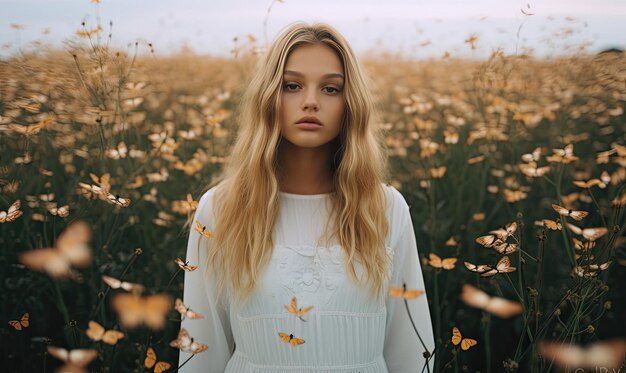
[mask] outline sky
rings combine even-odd
[[[64,40],[74,38],[84,20],[89,28],[95,27],[99,19],[108,35],[109,21],[113,21],[112,44],[122,49],[138,40],[143,43],[152,42],[156,53],[165,55],[179,52],[183,46],[201,54],[228,56],[235,45],[233,39],[244,40],[248,33],[258,39],[259,44],[269,41],[284,27],[295,21],[319,21],[329,23],[340,31],[358,53],[387,51],[417,58],[437,58],[447,52],[455,57],[484,58],[500,47],[507,55],[531,50],[535,56],[548,57],[574,53],[584,44],[589,52],[596,52],[609,47],[626,48],[626,0],[543,0],[539,2],[508,0],[285,0],[103,0],[98,5],[86,0],[0,0],[0,57],[6,57],[15,51],[32,49],[34,40],[61,48]],[[464,41],[472,35],[478,36],[474,48]],[[22,25],[19,31],[10,25]]]

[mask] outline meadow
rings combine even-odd
[[[375,123],[383,130],[391,172],[389,183],[399,189],[410,205],[436,337],[435,372],[543,372],[622,365],[626,348],[626,294],[621,286],[626,278],[625,193],[626,169],[626,56],[622,53],[589,54],[541,60],[529,55],[506,55],[497,49],[487,61],[469,61],[446,56],[436,60],[416,61],[393,55],[366,56],[361,60],[372,81],[379,115]],[[225,161],[237,130],[237,106],[259,56],[254,37],[240,44],[229,59],[183,53],[168,57],[151,54],[152,46],[141,42],[124,51],[111,47],[98,29],[86,29],[62,50],[39,49],[0,61],[0,275],[2,288],[0,341],[3,372],[52,371],[66,362],[74,368],[105,372],[176,371],[179,348],[201,352],[202,346],[178,336],[181,313],[192,315],[173,300],[182,297],[183,273],[196,263],[175,263],[185,255],[187,235],[198,198]],[[57,348],[83,350],[69,356]]]

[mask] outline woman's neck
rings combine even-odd
[[[331,159],[333,155],[333,151],[330,143],[320,147],[314,148],[306,148],[296,146],[283,139],[279,147],[279,155],[278,159],[279,167],[279,185],[282,192],[307,195],[310,194],[320,194],[332,192],[333,187],[333,171],[331,167]]]

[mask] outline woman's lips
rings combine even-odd
[[[301,122],[296,124],[299,128],[306,129],[312,129],[310,130],[318,129],[322,127],[320,124],[311,122]]]

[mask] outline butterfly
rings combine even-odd
[[[144,286],[140,284],[127,282],[105,275],[102,275],[102,280],[109,286],[113,289],[120,289],[120,288],[129,292],[138,293],[142,293],[144,290]]]
[[[483,277],[490,277],[495,275],[499,273],[507,273],[515,271],[517,267],[511,267],[509,258],[507,256],[503,256],[495,266],[489,265],[488,264],[476,265],[468,262],[464,262],[466,268],[471,271],[479,273]]]
[[[473,339],[466,338],[462,338],[462,336],[458,328],[457,327],[453,327],[452,332],[452,337],[451,341],[455,346],[461,344],[461,348],[464,350],[468,350],[471,347],[477,345],[477,341]]]
[[[286,343],[290,343],[292,346],[296,347],[300,345],[305,343],[305,341],[301,339],[297,338],[294,337],[293,334],[288,334],[290,335],[280,332],[278,334],[282,341]]]
[[[24,313],[20,318],[19,320],[10,320],[8,323],[17,330],[22,330],[22,328],[30,327],[29,326],[29,313]]]
[[[25,252],[19,254],[19,259],[21,263],[34,270],[47,272],[51,276],[57,278],[62,278],[68,276],[71,272],[71,264],[82,268],[90,264],[92,257],[92,251],[87,244],[91,236],[91,232],[87,223],[81,221],[77,221],[72,223],[59,235],[53,248],[46,248],[33,250]]]
[[[567,222],[567,227],[574,233],[578,235],[582,235],[586,239],[590,241],[594,241],[608,233],[608,229],[604,227],[592,228],[581,228]]]
[[[454,268],[455,268],[455,263],[457,262],[458,258],[448,258],[442,259],[437,255],[433,253],[429,253],[429,259],[428,264],[435,268],[442,268],[446,270],[450,270]]]
[[[105,149],[104,154],[107,158],[110,158],[115,160],[119,160],[120,158],[124,158],[127,156],[128,150],[127,146],[126,146],[125,142],[121,141],[114,149]]]
[[[0,223],[11,222],[15,221],[16,219],[20,217],[23,213],[20,209],[21,204],[20,200],[16,200],[9,208],[7,211],[0,211]]]
[[[462,289],[461,300],[469,306],[480,309],[502,318],[508,318],[522,313],[523,309],[522,305],[518,302],[511,301],[504,298],[497,297],[493,297],[481,290],[469,284],[465,284]]]
[[[94,321],[89,321],[88,325],[88,329],[86,330],[86,334],[91,340],[96,341],[102,341],[110,345],[115,345],[118,341],[124,337],[124,333],[120,331],[116,330],[106,330],[103,326],[98,323]]]
[[[302,321],[307,321],[302,318],[302,316],[306,314],[312,309],[313,309],[313,306],[309,306],[303,309],[302,308],[298,308],[296,296],[294,295],[291,299],[290,305],[289,306],[285,305],[284,306],[287,311],[299,317]]]
[[[479,237],[474,241],[487,248],[491,248],[497,251],[498,253],[507,255],[514,252],[518,250],[518,244],[505,242],[494,235],[488,235]]]
[[[543,219],[540,221],[535,221],[535,225],[539,226],[544,227],[551,230],[562,230],[562,225],[559,218],[555,221],[548,219]]]
[[[152,347],[148,347],[146,354],[146,357],[144,361],[144,366],[150,370],[154,366],[154,373],[161,373],[166,370],[171,368],[171,364],[166,362],[162,361],[157,362],[157,357],[155,352]]]
[[[69,214],[69,205],[65,205],[60,207],[52,206],[48,208],[49,213],[55,216],[63,217],[63,218],[68,216]]]
[[[204,318],[204,316],[200,314],[193,311],[183,303],[181,299],[177,298],[175,302],[175,308],[182,316],[183,321],[185,318],[190,319],[200,319]]]
[[[430,170],[429,171],[432,178],[441,178],[445,175],[447,168],[446,166],[442,166],[440,167],[430,168]]]
[[[115,195],[111,193],[106,193],[106,200],[110,203],[123,207],[127,207],[129,206],[131,202],[131,198],[125,198],[118,196],[120,195]]]
[[[536,163],[537,162],[529,162],[531,163],[524,164],[520,164],[519,167],[520,171],[527,176],[532,177],[540,177],[546,174],[551,170],[550,166],[546,166],[538,167]]]
[[[200,222],[196,220],[196,225],[195,230],[199,232],[201,234],[208,238],[210,238],[213,236],[211,232],[207,230],[206,226],[203,226]]]
[[[501,240],[505,240],[516,232],[517,228],[517,223],[515,222],[511,222],[513,223],[508,224],[501,228],[494,230],[490,231],[489,233],[495,236],[499,239]]]
[[[549,360],[551,360],[559,367],[565,369],[581,368],[583,369],[603,371],[604,367],[607,371],[618,371],[626,354],[626,342],[622,339],[600,341],[590,344],[584,348],[576,345],[551,342],[540,342],[538,345],[538,352]]]
[[[589,213],[585,211],[577,211],[565,208],[556,204],[551,205],[554,210],[561,215],[569,216],[578,221],[580,221],[588,215]]]
[[[395,298],[401,297],[407,299],[414,299],[420,296],[426,292],[421,289],[407,289],[405,284],[403,282],[402,288],[397,287],[393,286],[390,287],[390,297]]]
[[[187,353],[196,354],[204,351],[208,349],[208,345],[195,342],[194,343],[194,339],[190,336],[185,328],[181,328],[176,339],[170,342],[170,346],[177,348],[182,351]]]
[[[86,372],[85,367],[98,356],[98,352],[94,349],[80,349],[68,350],[61,348],[52,346],[48,346],[47,349],[48,353],[54,357],[66,363],[59,371],[78,372]]]
[[[193,266],[188,264],[188,262],[183,262],[182,259],[178,258],[176,258],[175,261],[180,268],[188,272],[192,272],[196,270],[199,267],[197,266]]]
[[[587,189],[591,188],[595,186],[599,186],[602,190],[603,189],[607,186],[606,185],[602,180],[598,179],[590,179],[592,180],[584,181],[573,181],[573,184],[581,188],[585,188]]]
[[[598,276],[598,271],[602,271],[607,269],[613,261],[609,261],[602,264],[592,264],[581,266],[577,266],[573,269],[573,273],[582,278],[589,278]]]
[[[532,151],[532,153],[522,154],[521,159],[525,162],[529,163],[534,161],[538,161],[540,158],[542,149],[539,146]]]
[[[553,149],[553,155],[545,158],[550,162],[558,162],[566,164],[570,163],[573,161],[578,160],[578,157],[573,154],[573,144],[569,144],[563,149]]]
[[[158,294],[142,297],[138,295],[122,293],[117,295],[112,299],[111,304],[116,313],[118,314],[120,322],[125,328],[134,328],[143,322],[147,326],[152,329],[159,330],[165,326],[166,316],[172,307],[172,301],[168,294]]]

